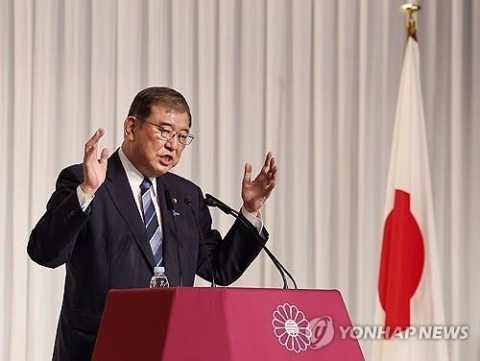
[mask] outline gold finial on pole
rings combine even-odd
[[[416,35],[416,25],[414,17],[414,14],[422,8],[419,4],[406,3],[402,5],[401,4],[400,8],[402,12],[406,14],[407,19],[407,36],[411,36],[414,40],[417,40]]]

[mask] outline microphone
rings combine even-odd
[[[195,221],[196,227],[201,240],[202,246],[203,246],[209,267],[211,276],[211,287],[216,287],[215,279],[215,275],[214,268],[210,259],[210,257],[207,251],[207,250],[204,238],[199,224],[198,219],[191,205],[193,199],[189,196],[185,196],[184,198],[184,202],[188,207],[190,210]]]
[[[227,214],[233,215],[237,219],[250,231],[256,241],[260,244],[262,248],[266,253],[272,261],[279,272],[282,278],[283,282],[283,288],[288,290],[288,285],[285,274],[290,278],[294,285],[295,289],[299,289],[293,277],[265,245],[262,238],[254,227],[250,223],[245,221],[241,215],[236,211],[216,198],[208,194],[205,195],[204,203],[208,206],[213,207],[217,207]]]
[[[239,216],[238,212],[234,210],[230,207],[222,202],[216,198],[207,193],[206,195],[205,193],[205,197],[204,201],[206,205],[212,207],[216,207],[220,209],[225,213],[231,215],[232,215],[237,218]]]
[[[176,211],[175,207],[178,202],[175,197],[173,199],[168,189],[165,189],[165,195],[166,205],[171,215],[174,226],[174,236],[175,240],[177,257],[177,261],[180,273],[180,286],[183,286],[183,269],[180,254],[180,244],[178,240],[178,232],[176,220],[176,217],[180,215],[180,213]]]

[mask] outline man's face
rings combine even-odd
[[[165,129],[169,129],[175,133],[189,131],[189,118],[187,112],[179,113],[160,105],[158,106],[152,106],[151,115],[144,121],[130,117],[125,123],[126,134],[126,140],[128,149],[127,156],[132,163],[144,176],[151,177],[157,177],[166,173],[178,163],[185,146],[179,142],[178,137],[174,136],[171,140],[164,140],[161,136],[161,131],[158,127]]]

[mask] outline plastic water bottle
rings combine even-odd
[[[151,279],[150,284],[150,288],[160,288],[169,287],[169,282],[167,277],[165,274],[165,268],[163,267],[155,267],[154,270],[154,274]]]

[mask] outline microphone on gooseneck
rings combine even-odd
[[[201,242],[204,249],[208,264],[211,276],[211,287],[216,287],[214,267],[213,266],[209,255],[207,249],[203,235],[199,224],[198,219],[191,205],[193,199],[189,196],[185,196],[184,199],[184,203],[187,205],[191,212],[194,219],[197,230],[200,237]]]
[[[180,254],[180,244],[178,238],[178,231],[177,226],[176,217],[180,215],[180,214],[175,208],[178,202],[176,198],[172,198],[172,197],[168,189],[165,192],[165,196],[166,204],[167,208],[171,215],[174,226],[174,233],[178,265],[180,274],[180,286],[183,286],[183,269]]]
[[[296,282],[293,277],[264,244],[264,240],[253,226],[247,222],[240,216],[238,212],[234,210],[230,207],[214,197],[209,194],[205,194],[205,198],[204,201],[207,206],[213,207],[217,207],[225,213],[233,216],[241,222],[251,233],[254,237],[256,241],[260,244],[262,248],[270,258],[282,277],[283,283],[283,288],[288,290],[288,283],[286,279],[286,274],[293,283],[296,290],[298,288]]]
[[[227,214],[232,215],[237,218],[240,214],[238,212],[219,200],[209,194],[205,194],[205,196],[204,203],[208,206],[212,207],[216,207],[223,211],[223,212]]]

